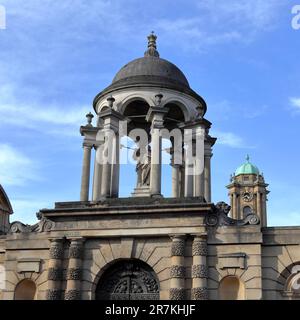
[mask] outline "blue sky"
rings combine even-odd
[[[146,47],[146,37],[153,29],[158,36],[158,49],[162,57],[175,63],[186,75],[192,88],[206,100],[208,107],[207,118],[213,123],[212,134],[219,138],[214,148],[212,167],[213,201],[228,200],[225,186],[229,181],[229,176],[244,160],[247,153],[264,174],[270,190],[268,205],[269,225],[300,225],[300,211],[298,202],[300,191],[300,152],[299,147],[300,127],[300,74],[299,70],[300,30],[294,30],[291,26],[291,8],[300,1],[266,0],[254,0],[152,1],[54,0],[0,0],[0,5],[5,6],[7,28],[0,32],[0,181],[10,197],[15,212],[11,219],[32,223],[36,220],[35,213],[41,208],[54,206],[54,201],[79,200],[82,153],[79,126],[85,123],[85,114],[92,110],[92,101],[95,95],[110,83],[116,72],[127,62],[143,55]],[[134,170],[133,166],[121,170],[121,192],[123,196],[130,194],[135,183]],[[167,196],[171,188],[167,182],[170,169],[164,168],[163,190]]]

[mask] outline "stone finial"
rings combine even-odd
[[[157,37],[154,33],[153,30],[150,35],[146,38],[148,38],[148,48],[146,52],[144,54],[145,57],[155,57],[159,58],[159,54],[157,50],[156,41]]]
[[[87,114],[86,115],[87,121],[87,125],[90,126],[92,126],[92,120],[94,117],[94,115],[90,112]]]
[[[113,97],[113,96],[110,95],[107,99],[109,108],[113,108],[113,103],[114,105],[115,99]]]

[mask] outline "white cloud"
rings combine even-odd
[[[36,163],[31,160],[28,156],[24,154],[20,151],[13,147],[7,144],[0,144],[0,183],[3,185],[19,186],[25,185],[25,183],[31,180],[37,180],[39,179],[38,175],[36,171]]]
[[[290,105],[290,106],[293,112],[298,113],[300,113],[300,98],[292,97],[289,99]]]
[[[225,132],[216,130],[212,130],[211,135],[217,137],[217,143],[234,148],[249,148],[249,146],[247,146],[242,137],[239,136],[234,133],[230,132]]]
[[[49,134],[71,135],[78,136],[79,125],[86,123],[85,114],[93,107],[85,106],[77,106],[67,107],[63,105],[60,107],[53,105],[41,104],[37,105],[35,101],[31,102],[25,100],[25,98],[20,101],[15,98],[13,86],[0,86],[0,112],[1,124],[8,124],[42,131]]]

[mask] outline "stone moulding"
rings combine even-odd
[[[220,269],[224,269],[235,268],[245,269],[247,268],[246,264],[246,260],[247,256],[246,253],[231,253],[227,254],[222,254],[218,256]]]
[[[231,207],[224,202],[220,202],[215,205],[215,209],[214,213],[206,215],[205,221],[206,225],[211,227],[226,226],[238,226],[253,225],[257,225],[261,222],[259,218],[255,213],[251,213],[247,215],[244,219],[240,220],[233,219],[227,216],[231,208]]]
[[[41,260],[40,258],[22,258],[17,260],[17,271],[18,273],[33,272],[38,273],[40,272]]]
[[[52,230],[54,226],[54,222],[48,219],[43,217],[39,222],[33,225],[23,224],[22,222],[18,221],[11,223],[9,233],[29,233],[34,232],[39,233],[44,232],[48,232]]]

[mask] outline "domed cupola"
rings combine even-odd
[[[183,72],[174,64],[160,57],[156,44],[157,36],[152,32],[148,37],[148,47],[143,56],[128,63],[121,68],[114,77],[112,83],[95,97],[94,102],[94,108],[96,112],[99,111],[98,104],[104,97],[105,101],[110,94],[116,94],[116,92],[127,90],[140,90],[146,88],[154,90],[160,90],[167,89],[182,93],[194,99],[202,106],[205,114],[207,108],[204,99],[191,89],[188,81]]]
[[[235,174],[235,176],[242,175],[248,175],[250,174],[259,175],[259,170],[256,166],[251,163],[250,164],[250,159],[249,155],[247,155],[246,160],[246,162],[236,169]]]

